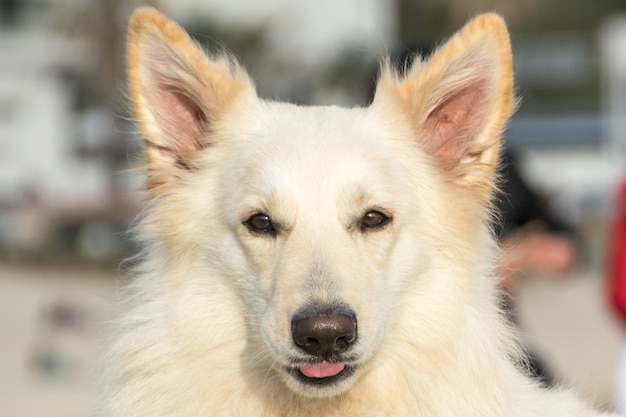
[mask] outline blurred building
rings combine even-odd
[[[65,19],[80,10],[81,3],[72,0],[20,1],[2,0],[0,4],[0,146],[4,149],[0,153],[0,247],[11,252],[26,251],[34,252],[66,236],[68,245],[73,246],[77,239],[87,239],[84,249],[92,251],[94,256],[113,242],[93,234],[91,230],[103,230],[102,226],[127,219],[133,207],[120,192],[119,181],[111,172],[120,166],[116,161],[129,146],[121,143],[122,131],[116,130],[115,117],[116,103],[105,101],[112,98],[97,96],[89,83],[99,84],[97,76],[99,48],[94,39],[74,31]]]

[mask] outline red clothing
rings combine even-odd
[[[611,243],[608,262],[609,294],[609,300],[612,306],[619,314],[622,319],[626,322],[626,180],[624,180],[620,186],[618,196],[616,216],[612,230],[612,239]]]

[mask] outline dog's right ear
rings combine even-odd
[[[164,183],[169,175],[160,175],[160,171],[170,172],[174,169],[192,169],[189,160],[193,153],[211,144],[211,127],[229,108],[236,101],[244,96],[256,97],[254,86],[247,73],[229,56],[210,57],[176,24],[166,18],[153,8],[138,8],[131,18],[128,45],[128,64],[130,91],[135,114],[146,142],[149,176],[148,188],[152,191]]]

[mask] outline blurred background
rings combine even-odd
[[[135,6],[154,5],[179,22],[209,49],[226,47],[242,60],[256,81],[261,96],[307,104],[365,105],[371,98],[379,58],[389,54],[400,64],[415,52],[426,54],[478,12],[497,11],[505,17],[511,29],[518,92],[523,100],[506,133],[506,144],[521,178],[547,217],[557,220],[574,244],[564,267],[553,270],[515,265],[514,284],[505,286],[516,302],[512,310],[529,344],[554,379],[572,387],[600,407],[609,408],[615,404],[615,374],[626,332],[607,298],[607,265],[615,237],[614,225],[620,202],[618,189],[626,168],[626,9],[625,0],[529,0],[521,2],[488,0],[319,0],[313,3],[281,0],[0,0],[0,415],[16,417],[74,417],[90,415],[95,393],[93,385],[104,325],[110,319],[114,293],[124,274],[120,262],[137,250],[125,232],[140,210],[137,188],[141,187],[141,146],[126,99],[124,43],[128,19]],[[528,235],[526,222],[520,222],[516,236]]]

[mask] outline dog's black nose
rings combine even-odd
[[[355,341],[357,337],[357,324],[355,315],[331,311],[329,312],[315,313],[296,315],[292,320],[291,326],[293,340],[298,347],[309,354],[319,356],[328,356],[346,351]]]

